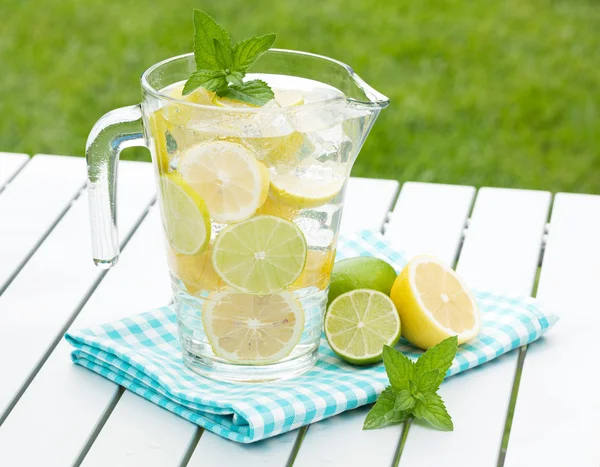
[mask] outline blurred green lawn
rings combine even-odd
[[[105,0],[0,0],[3,16],[0,38],[0,151],[83,155],[87,134],[97,118],[110,109],[140,101],[139,76],[149,65],[167,57],[192,50],[192,8],[200,8],[210,13],[238,39],[257,33],[278,32],[276,47],[307,50],[335,57],[353,66],[366,81],[391,98],[392,105],[382,113],[355,166],[354,175],[465,184],[535,188],[557,191],[600,192],[600,3],[594,0],[457,0],[453,1],[413,0],[366,1],[362,0],[282,0],[275,2],[229,0],[220,2]],[[124,152],[126,158],[149,159],[147,151],[135,149]]]

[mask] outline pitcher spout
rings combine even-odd
[[[354,84],[358,95],[355,97],[348,97],[348,100],[352,105],[362,107],[366,109],[381,110],[389,105],[389,98],[376,90],[368,84],[348,66],[348,73]]]

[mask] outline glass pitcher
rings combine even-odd
[[[316,362],[344,199],[345,188],[354,161],[380,110],[388,105],[388,99],[370,87],[345,64],[323,56],[295,51],[271,49],[256,62],[246,79],[264,79],[274,91],[275,98],[261,107],[221,98],[201,88],[183,97],[183,83],[196,68],[193,53],[171,58],[152,66],[141,76],[142,104],[110,111],[96,123],[88,139],[86,153],[88,169],[92,242],[95,265],[108,269],[116,264],[119,254],[116,218],[117,157],[123,148],[143,145],[151,150],[163,227],[183,361],[195,372],[214,379],[238,382],[268,381],[292,377],[310,369]]]

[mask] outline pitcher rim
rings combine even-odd
[[[369,85],[348,65],[338,60],[322,55],[309,52],[287,49],[272,48],[267,52],[278,52],[322,59],[333,63],[345,69],[348,74],[363,91],[368,95],[372,95],[373,99],[364,101],[348,97],[344,95],[321,101],[309,103],[305,103],[291,107],[232,107],[222,108],[217,106],[195,103],[179,98],[173,97],[156,89],[149,83],[148,78],[150,74],[162,66],[174,61],[185,58],[193,57],[194,53],[188,53],[170,57],[154,64],[144,71],[140,79],[141,85],[143,90],[150,95],[155,98],[189,106],[197,108],[216,110],[217,109],[228,112],[240,112],[244,113],[255,112],[271,112],[276,113],[288,111],[294,111],[327,105],[338,102],[376,109],[386,108],[389,103],[389,98],[377,91]]]

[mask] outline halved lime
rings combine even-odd
[[[294,223],[275,216],[259,215],[245,221],[231,225],[220,232],[214,243],[212,260],[215,270],[224,282],[240,291],[258,294],[265,294],[283,291],[299,277],[304,267],[307,254],[307,244],[303,233]]]
[[[161,193],[162,217],[165,232],[169,243],[176,252],[186,255],[192,255],[197,254],[205,250],[210,242],[211,228],[209,212],[202,198],[177,174],[168,174],[160,177],[159,181]]]
[[[358,289],[338,296],[329,306],[325,319],[324,325],[326,337],[333,351],[344,360],[354,364],[361,365],[373,364],[382,360],[383,345],[394,345],[400,340],[401,328],[400,319],[393,302],[388,296],[378,291],[366,289]]]

